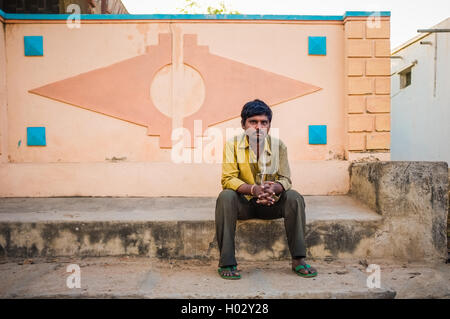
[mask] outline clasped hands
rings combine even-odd
[[[277,191],[277,185],[279,185],[280,184],[271,181],[267,181],[260,185],[255,185],[253,191],[253,196],[257,198],[257,199],[256,203],[264,205],[269,206],[273,205],[275,202],[275,198]]]

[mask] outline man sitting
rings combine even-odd
[[[304,238],[305,230],[305,202],[303,196],[291,189],[290,170],[287,155],[287,148],[281,140],[271,137],[269,133],[272,117],[272,111],[263,101],[255,100],[245,104],[241,113],[241,123],[245,133],[226,142],[224,149],[221,181],[223,189],[216,202],[215,218],[216,232],[220,254],[219,268],[218,272],[223,279],[241,279],[235,256],[235,237],[236,221],[255,218],[264,219],[271,219],[284,218],[284,222],[290,253],[292,257],[292,270],[297,274],[303,277],[313,277],[317,275],[317,270],[305,263],[306,247]]]

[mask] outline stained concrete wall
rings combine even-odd
[[[374,250],[395,258],[420,259],[447,258],[447,225],[448,203],[448,166],[446,162],[409,162],[393,161],[391,162],[353,163],[351,167],[351,187],[350,194],[363,202],[383,216],[384,225],[376,232]]]

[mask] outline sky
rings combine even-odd
[[[391,11],[391,45],[392,49],[406,42],[417,35],[417,30],[429,28],[450,17],[450,0],[339,0],[318,0],[314,1],[290,0],[195,0],[200,6],[195,13],[206,13],[207,6],[219,7],[219,2],[224,2],[228,10],[236,10],[243,14],[265,14],[332,15],[342,15],[347,11]],[[180,13],[177,9],[185,6],[185,0],[121,0],[131,14]]]

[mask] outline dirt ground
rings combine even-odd
[[[390,263],[378,261],[380,272],[380,288],[367,287],[367,279],[370,273],[366,272],[368,264],[367,260],[307,260],[318,269],[318,276],[314,278],[302,278],[291,272],[289,260],[265,262],[243,262],[238,265],[243,279],[233,281],[221,279],[217,273],[217,261],[187,260],[159,260],[150,258],[122,256],[118,257],[9,259],[0,259],[0,298],[7,298],[393,298],[450,298],[450,264],[443,263]],[[78,265],[80,272],[80,288],[68,288],[68,279],[73,273],[68,271],[68,265]]]

